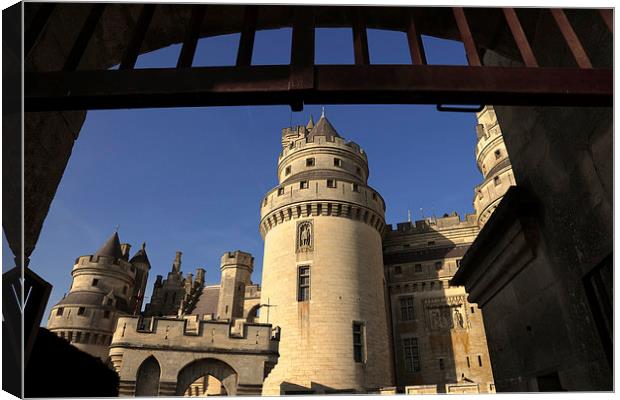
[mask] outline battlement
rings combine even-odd
[[[127,274],[132,277],[135,277],[136,273],[134,268],[131,263],[121,258],[116,258],[104,256],[88,255],[77,257],[72,270],[72,274],[79,270],[89,268],[104,268],[108,271],[113,271]]]
[[[439,218],[433,217],[426,218],[422,220],[417,220],[413,222],[408,221],[406,222],[397,223],[395,229],[392,224],[386,225],[387,234],[396,234],[401,233],[414,234],[418,233],[420,234],[432,231],[440,231],[445,229],[464,228],[472,226],[476,226],[476,214],[466,214],[464,219],[461,219],[458,213],[454,212],[451,215],[444,214],[444,216]]]
[[[271,324],[265,324],[238,322],[237,326],[226,321],[217,321],[201,319],[198,315],[187,318],[176,318],[156,317],[148,318],[129,316],[118,317],[116,329],[110,347],[129,347],[133,346],[146,347],[185,349],[194,351],[205,350],[212,351],[264,353],[278,352],[278,338]]]
[[[225,252],[221,258],[221,269],[231,266],[237,266],[239,265],[244,266],[251,270],[253,269],[254,257],[249,253],[238,250],[232,252]]]
[[[305,135],[295,140],[287,147],[284,147],[278,158],[279,162],[291,154],[295,153],[302,150],[311,149],[322,147],[328,147],[337,148],[354,154],[362,158],[367,162],[367,156],[364,150],[356,143],[340,137],[333,137],[333,140],[329,140],[324,136],[316,136],[313,138],[308,138]]]

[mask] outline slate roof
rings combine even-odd
[[[333,126],[323,114],[317,123],[310,132],[307,137],[312,140],[316,136],[325,136],[327,140],[333,141],[333,137],[341,137],[337,132]]]
[[[117,232],[114,233],[105,243],[95,254],[95,256],[102,256],[116,258],[122,258],[122,253],[121,249],[120,242]]]
[[[147,255],[145,248],[145,243],[143,243],[141,249],[136,252],[129,262],[133,264],[136,263],[144,263],[150,266],[150,262]]]
[[[219,300],[219,296],[220,286],[205,286],[202,290],[200,297],[194,308],[191,312],[191,314],[198,314],[202,315],[209,314],[216,314]]]

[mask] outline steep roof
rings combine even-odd
[[[308,135],[308,139],[312,139],[316,136],[325,136],[327,141],[328,140],[332,141],[334,137],[341,137],[337,132],[333,126],[323,114],[317,123]]]
[[[95,256],[102,256],[116,258],[122,258],[122,253],[121,249],[120,242],[117,232],[114,233],[95,254]]]
[[[147,255],[145,248],[145,243],[143,243],[141,249],[136,252],[129,262],[133,264],[136,263],[143,263],[149,266],[150,268],[150,262]]]

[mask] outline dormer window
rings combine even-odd
[[[306,161],[306,165],[307,167],[311,167],[315,165],[315,159],[313,158],[307,158]]]

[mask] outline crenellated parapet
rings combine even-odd
[[[117,348],[164,349],[173,349],[177,351],[203,351],[229,353],[242,353],[265,354],[278,353],[278,339],[271,324],[246,323],[242,322],[235,325],[225,321],[205,320],[186,318],[174,318],[158,317],[146,318],[134,316],[125,316],[118,318],[117,326],[110,345],[111,353]]]

